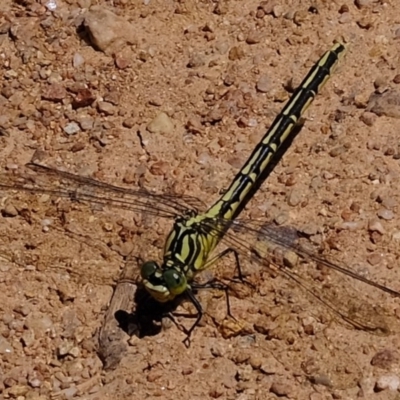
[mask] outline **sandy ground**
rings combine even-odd
[[[196,196],[209,206],[232,179],[294,88],[321,54],[339,37],[349,43],[349,52],[306,115],[305,126],[242,216],[296,228],[329,258],[372,280],[400,291],[399,164],[400,2],[393,0],[277,1],[102,1],[88,13],[95,0],[1,0],[0,5],[0,142],[1,180],[9,182],[33,156],[44,164],[125,187],[144,187],[157,193],[175,193]],[[2,190],[0,225],[0,397],[16,399],[217,399],[399,399],[400,375],[399,334],[400,300],[369,286],[324,270],[311,271],[316,284],[335,287],[338,303],[351,311],[353,304],[365,304],[366,323],[385,317],[392,332],[386,336],[352,328],[287,279],[243,261],[251,285],[230,296],[233,314],[239,322],[227,323],[224,296],[216,290],[199,294],[207,314],[194,334],[189,349],[181,343],[185,336],[179,326],[192,324],[190,304],[180,305],[175,324],[165,317],[150,333],[137,337],[114,327],[99,346],[99,336],[113,292],[128,262],[135,276],[137,258],[161,257],[164,237],[172,226],[169,220],[98,205],[89,206],[54,196]],[[225,278],[232,275],[233,258],[224,261],[216,268]],[[125,298],[125,306],[134,307],[133,298]],[[123,291],[137,287],[128,280]]]

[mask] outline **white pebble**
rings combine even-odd
[[[379,391],[388,389],[389,390],[393,391],[397,391],[400,385],[400,379],[397,375],[391,374],[393,375],[384,375],[380,376],[376,382],[375,388]]]
[[[13,352],[13,348],[11,344],[5,338],[0,336],[0,354],[9,354]]]
[[[73,67],[76,68],[77,68],[84,64],[84,60],[85,61],[82,55],[78,53],[75,53],[73,57]]]
[[[68,123],[63,129],[65,133],[69,135],[73,135],[79,132],[81,130],[76,122],[70,122],[72,123]]]
[[[45,5],[48,10],[51,11],[55,11],[57,8],[57,4],[55,0],[49,0]]]
[[[50,219],[46,218],[47,219],[43,219],[41,222],[41,223],[43,227],[52,225],[53,221],[54,220]]]
[[[250,118],[248,122],[248,126],[251,127],[256,127],[257,125],[258,124],[256,119],[254,118]]]

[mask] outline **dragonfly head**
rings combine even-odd
[[[174,299],[178,295],[184,292],[188,287],[187,280],[184,274],[180,271],[174,268],[161,269],[155,261],[144,262],[141,268],[141,277],[142,277],[144,286],[153,298],[160,302],[166,302]]]

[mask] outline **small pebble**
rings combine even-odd
[[[216,52],[222,55],[227,53],[229,50],[229,43],[226,41],[219,41],[215,44],[215,48]]]
[[[299,257],[296,252],[292,251],[285,251],[283,257],[283,262],[285,266],[291,269],[295,268],[299,263]]]
[[[328,387],[333,387],[332,382],[328,375],[324,374],[320,374],[312,377],[312,383],[317,384],[315,385],[320,385]]]
[[[122,125],[127,128],[130,129],[134,127],[132,126],[134,126],[136,122],[134,118],[132,117],[128,117],[130,118],[126,118],[123,122]]]
[[[271,89],[271,83],[269,77],[266,75],[261,75],[257,82],[256,87],[257,90],[262,93],[268,93]]]
[[[389,349],[385,349],[383,350],[378,352],[372,357],[371,361],[371,365],[384,369],[388,369],[395,363],[399,363],[400,359],[399,353],[395,350]]]
[[[290,10],[288,11],[284,14],[284,18],[287,20],[288,20],[292,21],[294,18],[295,11],[294,10]]]
[[[265,13],[262,9],[258,9],[256,13],[256,18],[262,19],[265,15]]]
[[[6,217],[14,217],[18,216],[18,211],[14,205],[12,204],[6,204],[4,208],[1,211],[3,216]]]
[[[364,222],[362,221],[348,221],[340,224],[340,226],[338,226],[339,229],[351,231],[356,231],[363,228],[364,226]]]
[[[278,396],[289,396],[292,390],[291,385],[290,385],[287,383],[276,381],[277,382],[273,382],[270,388],[270,391]]]
[[[148,131],[155,134],[162,133],[169,133],[173,132],[174,128],[174,125],[172,121],[167,114],[163,113],[158,114],[146,127]]]
[[[86,107],[90,105],[94,102],[96,98],[95,97],[90,90],[85,88],[80,88],[82,89],[79,89],[75,92],[75,96],[72,102],[72,107],[75,109]]]
[[[71,122],[67,124],[63,129],[66,134],[71,135],[77,134],[80,130],[80,129],[79,125],[75,122]]]
[[[377,214],[379,218],[386,220],[390,220],[394,218],[394,212],[390,210],[386,209],[380,209]]]
[[[51,226],[53,224],[53,220],[49,218],[46,218],[42,220],[41,223],[42,226],[45,227]]]
[[[80,351],[79,347],[75,346],[73,347],[72,347],[68,353],[70,355],[75,358],[79,357],[80,353]]]
[[[84,15],[83,25],[90,41],[94,48],[100,50],[109,55],[115,54],[117,53],[128,44],[133,44],[136,40],[137,33],[135,31],[135,27],[123,16],[119,16],[99,5],[93,5]]]
[[[35,337],[42,337],[43,335],[54,327],[54,325],[52,321],[49,316],[45,315],[40,314],[42,313],[36,312],[34,312],[29,314],[25,321],[25,327],[29,329],[33,329],[34,333],[35,333]]]
[[[22,335],[21,338],[21,340],[25,347],[30,347],[35,341],[35,336],[33,330],[25,330]]]
[[[370,97],[368,104],[368,110],[380,116],[385,116],[400,119],[400,93],[398,90],[390,89],[381,94],[376,94]]]
[[[13,386],[8,389],[8,395],[12,397],[12,398],[16,398],[18,399],[22,397],[23,398],[25,398],[25,396],[29,391],[29,387],[25,385],[19,384]]]
[[[365,125],[370,126],[374,126],[372,125],[376,122],[377,118],[376,114],[369,112],[364,112],[360,117],[360,119]]]
[[[112,104],[113,105],[118,106],[120,102],[120,97],[121,97],[120,93],[116,90],[114,90],[107,92],[104,96],[104,101]]]
[[[302,192],[294,189],[294,190],[291,191],[288,197],[287,201],[290,206],[294,207],[298,205],[299,205],[302,200]]]
[[[397,74],[393,79],[393,83],[398,84],[400,83],[400,74]]]
[[[276,5],[275,1],[261,1],[258,7],[258,8],[263,10],[263,12],[267,15],[272,14],[274,6]]]
[[[347,149],[343,146],[338,146],[329,151],[329,155],[332,157],[337,157],[341,155],[347,151]]]
[[[116,114],[117,110],[115,106],[112,104],[108,102],[104,101],[100,101],[99,103],[98,101],[97,107],[100,112],[106,115],[112,115]]]
[[[67,388],[56,394],[61,398],[64,397],[67,399],[71,399],[74,398],[78,391],[78,390],[79,389],[74,386]]]
[[[310,17],[307,11],[303,10],[299,10],[294,13],[294,15],[293,20],[296,25],[300,26],[304,23],[308,21]]]
[[[284,9],[283,8],[281,5],[275,5],[272,10],[272,15],[276,18],[278,18],[282,16],[283,14]]]
[[[10,342],[0,335],[0,354],[10,354],[13,352],[13,348]]]
[[[153,106],[159,107],[162,106],[163,102],[160,97],[156,97],[156,96],[154,97],[149,100],[149,104]]]
[[[393,232],[391,236],[393,240],[400,241],[400,231],[397,231]]]
[[[193,115],[187,121],[185,126],[188,131],[193,134],[199,134],[203,132],[203,127],[201,121],[201,120],[197,115]]]
[[[370,94],[366,92],[362,92],[355,95],[354,100],[354,102],[357,108],[359,108],[363,109],[367,107],[369,100]]]
[[[373,266],[378,265],[382,260],[382,255],[377,253],[371,253],[367,258],[368,263]]]
[[[376,90],[377,93],[383,93],[387,88],[387,83],[386,78],[382,77],[384,76],[380,76],[376,78],[374,82],[374,86]]]
[[[263,35],[260,31],[254,30],[253,30],[249,32],[246,38],[246,43],[251,45],[255,44],[260,43],[263,37]]]
[[[205,57],[203,54],[199,53],[193,53],[190,57],[187,66],[189,68],[197,68],[205,65],[206,62]]]
[[[389,374],[387,375],[383,375],[378,378],[375,385],[375,390],[378,391],[389,390],[393,391],[397,391],[400,385],[400,379],[397,375],[393,374]]]
[[[248,361],[251,366],[254,370],[260,369],[263,363],[263,362],[262,358],[257,355],[254,355],[250,357],[249,361]]]
[[[45,6],[48,10],[53,12],[56,11],[57,7],[57,3],[56,0],[49,0],[45,2]]]
[[[358,397],[361,398],[365,398],[365,394],[368,393],[373,393],[374,388],[375,384],[376,381],[369,375],[368,377],[364,376],[359,379],[357,383],[360,389],[358,393]]]
[[[94,124],[94,120],[93,118],[88,116],[84,116],[79,119],[79,124],[82,130],[85,131],[89,131],[93,129]]]
[[[371,219],[369,222],[368,227],[369,231],[373,232],[377,232],[381,234],[383,234],[386,232],[381,222],[377,219]]]
[[[44,379],[41,373],[37,371],[33,371],[33,372],[29,374],[28,381],[29,385],[34,388],[38,388],[42,386]]]
[[[119,54],[118,53],[115,57],[115,64],[117,68],[122,70],[128,68],[130,65],[130,60],[123,56]]]
[[[68,364],[67,369],[68,375],[71,376],[77,375],[81,374],[84,370],[84,368],[83,364],[79,361],[75,361],[73,362]]]
[[[274,222],[278,225],[282,225],[288,222],[289,218],[289,217],[287,213],[280,213],[274,218]]]
[[[228,59],[232,61],[239,60],[245,57],[245,53],[242,47],[234,46],[229,50]]]
[[[338,21],[339,21],[340,24],[346,24],[351,22],[352,18],[350,12],[345,12],[341,14]]]
[[[75,53],[73,57],[73,67],[76,68],[77,68],[84,64],[84,60],[85,61],[81,54],[77,53]]]
[[[58,356],[62,356],[61,357],[66,355],[69,354],[73,347],[74,347],[72,342],[67,341],[63,341],[58,347],[57,352]]]
[[[19,304],[18,306],[14,308],[14,312],[18,313],[25,317],[30,314],[30,307],[27,305],[23,305]]]
[[[260,369],[260,371],[267,375],[272,375],[283,372],[282,371],[282,366],[275,358],[271,357],[266,360],[263,360],[263,362],[259,369]]]
[[[67,93],[65,88],[61,84],[55,83],[51,85],[43,92],[42,97],[45,100],[47,100],[55,102],[60,102],[65,98]]]
[[[394,198],[390,197],[384,197],[381,201],[382,206],[390,210],[396,207],[397,207],[397,202]]]
[[[371,4],[371,0],[355,0],[355,4],[357,8],[362,9],[360,8],[364,8],[370,5]]]

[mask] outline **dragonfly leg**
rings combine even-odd
[[[254,284],[253,284],[244,278],[242,271],[240,262],[239,253],[233,248],[228,248],[226,249],[209,260],[202,269],[205,269],[211,267],[211,265],[215,263],[220,259],[231,253],[233,253],[235,258],[235,269],[237,272],[237,278],[239,279],[232,278],[234,279],[228,279],[232,282],[236,282],[237,283],[238,281],[243,284],[249,285],[252,289],[256,289],[255,288]]]
[[[215,279],[214,280],[207,282],[203,284],[196,283],[192,283],[191,287],[197,290],[210,289],[214,289],[223,290],[225,293],[227,311],[227,315],[235,320],[236,319],[231,312],[230,302],[229,297],[229,286]],[[195,322],[186,333],[186,337],[183,342],[185,346],[190,347],[190,337],[193,331],[199,323],[204,313],[203,309],[200,303],[191,290],[188,290],[186,293],[189,299],[195,307],[198,314]]]
[[[218,279],[214,279],[210,281],[203,284],[196,283],[196,282],[192,283],[191,287],[197,290],[210,289],[224,290],[225,294],[227,311],[227,315],[232,318],[236,320],[234,316],[232,315],[231,310],[229,296],[229,286],[222,282],[217,280]]]
[[[219,260],[224,257],[231,253],[233,253],[235,258],[236,268],[238,275],[239,281],[244,282],[243,274],[242,274],[238,252],[235,249],[231,248],[227,248],[220,253],[213,257],[209,260],[206,263],[202,268],[202,269],[206,269],[210,267]]]
[[[186,331],[186,337],[183,341],[183,342],[186,347],[190,347],[190,337],[195,328],[197,327],[203,315],[204,314],[203,309],[200,303],[196,297],[191,289],[186,290],[186,294],[196,309],[197,313],[197,317],[196,320],[189,330]]]
[[[191,288],[198,290],[211,289],[223,290],[225,294],[227,311],[227,315],[233,319],[236,320],[231,311],[229,296],[229,285],[219,281],[215,278],[210,281],[202,284],[194,282],[191,283]],[[232,252],[234,256],[236,265],[235,270],[237,270],[238,278],[241,283],[247,283],[242,274],[238,252],[232,248],[227,248],[209,260],[207,262],[201,269],[206,269],[210,267],[219,260]],[[202,306],[191,289],[185,293],[195,307],[198,314],[195,322],[186,333],[186,337],[183,342],[188,348],[190,345],[190,337],[195,328],[197,327],[204,313]]]

